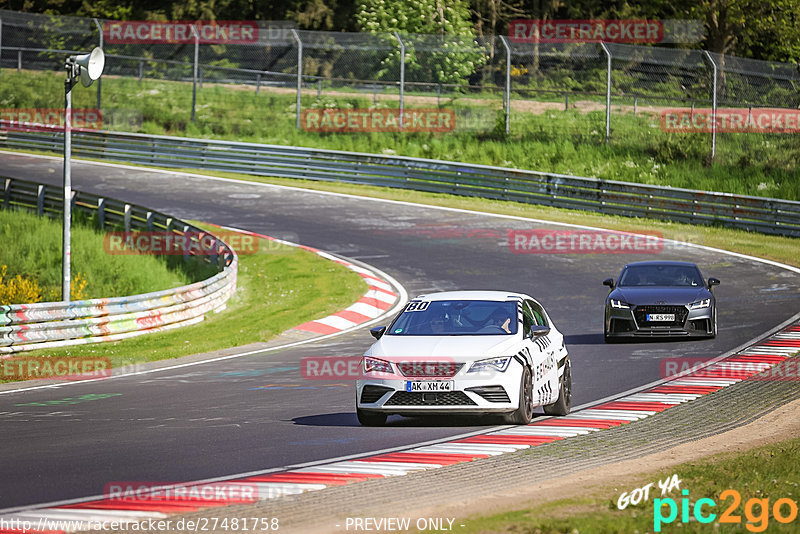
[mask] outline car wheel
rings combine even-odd
[[[715,307],[713,310],[713,320],[712,331],[710,335],[708,337],[711,339],[715,338],[717,334],[717,312]]]
[[[543,406],[544,412],[548,415],[554,415],[561,416],[568,415],[570,411],[572,386],[571,381],[571,366],[568,356],[565,361],[563,374],[560,380],[559,393],[559,398],[555,403]]]
[[[357,408],[356,410],[359,423],[364,426],[383,426],[387,419],[387,415],[382,413],[372,412],[362,410]]]
[[[529,368],[525,365],[522,375],[519,396],[519,404],[517,410],[505,416],[506,422],[510,424],[526,425],[531,422],[533,415],[533,388],[531,372]]]

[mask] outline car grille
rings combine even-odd
[[[475,405],[477,404],[461,391],[445,392],[413,392],[397,391],[383,406],[429,406],[462,405]]]
[[[401,362],[397,364],[398,368],[403,375],[407,377],[453,377],[463,367],[463,363],[443,361],[438,362],[434,361],[421,361],[417,362]]]
[[[392,388],[381,386],[369,385],[365,385],[362,390],[361,399],[361,403],[372,403],[376,402],[387,392],[392,391]]]
[[[466,388],[466,391],[478,394],[486,400],[490,402],[499,403],[509,403],[510,401],[508,394],[502,386],[486,386],[482,387],[476,387]]]
[[[637,306],[634,311],[634,316],[639,327],[651,327],[655,326],[670,327],[682,327],[684,324],[688,315],[688,310],[685,306],[673,305],[646,305],[642,306]],[[675,321],[667,322],[650,322],[646,321],[646,315],[656,313],[675,314]]]

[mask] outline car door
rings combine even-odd
[[[558,370],[556,349],[557,347],[552,338],[556,333],[552,330],[548,334],[531,335],[531,326],[550,327],[547,317],[540,305],[532,300],[525,300],[523,304],[523,335],[526,346],[530,351],[533,382],[533,393],[535,402],[540,405],[549,404],[557,400],[558,390]]]

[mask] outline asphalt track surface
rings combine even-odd
[[[663,357],[714,357],[744,343],[791,317],[800,307],[800,275],[778,267],[714,251],[684,246],[668,246],[654,254],[519,254],[510,252],[507,236],[509,229],[564,228],[535,222],[231,181],[223,181],[72,161],[73,188],[132,202],[180,217],[231,226],[280,237],[367,262],[399,280],[412,296],[427,292],[458,289],[500,289],[530,293],[546,307],[558,328],[565,334],[573,369],[573,406],[587,403],[658,380]],[[387,428],[360,427],[354,414],[354,384],[346,381],[311,381],[302,379],[298,369],[303,356],[359,356],[372,342],[367,330],[362,330],[290,349],[111,380],[0,395],[0,448],[4,451],[0,481],[0,509],[98,495],[108,483],[122,481],[178,482],[251,472],[428,441],[480,430],[495,423],[451,418],[433,420],[390,418]],[[600,281],[617,275],[623,263],[648,259],[694,260],[705,274],[723,281],[717,289],[720,333],[715,340],[651,341],[606,345],[602,341],[603,302],[607,291]],[[0,153],[0,175],[60,185],[61,161]],[[42,405],[50,401],[94,395],[76,404]],[[98,355],[110,349],[100,344]]]

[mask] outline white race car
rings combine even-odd
[[[377,340],[365,353],[356,390],[357,415],[361,424],[371,426],[383,425],[390,414],[409,416],[441,414],[500,414],[511,424],[529,424],[535,407],[540,406],[550,415],[566,415],[570,410],[571,387],[570,363],[563,336],[552,323],[544,308],[529,295],[498,291],[458,291],[429,294],[412,299],[388,327],[372,328],[371,333]]]

